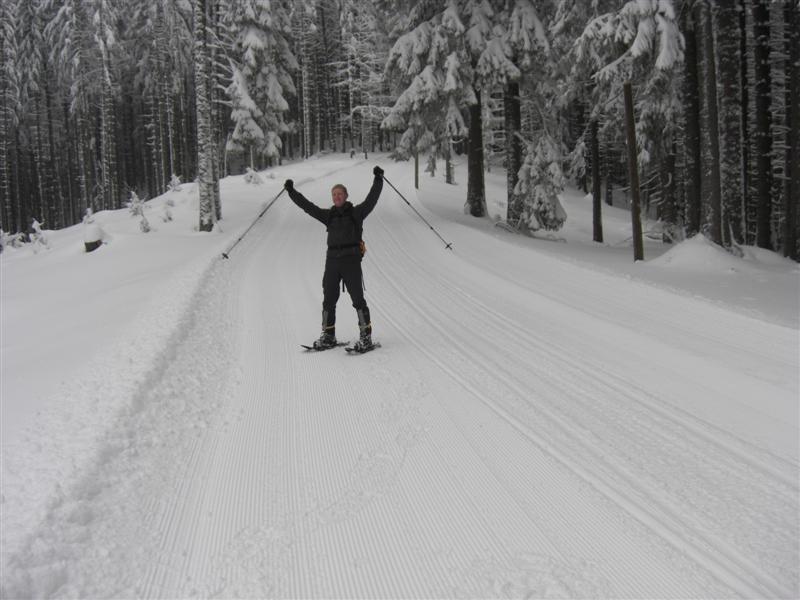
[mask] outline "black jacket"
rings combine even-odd
[[[327,257],[360,256],[359,244],[362,238],[363,221],[375,207],[381,192],[383,181],[382,177],[375,177],[373,184],[365,200],[360,204],[354,205],[347,201],[339,208],[334,206],[324,209],[314,204],[294,189],[287,190],[292,201],[308,214],[326,225],[328,234],[327,239]]]

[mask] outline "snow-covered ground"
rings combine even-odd
[[[263,172],[263,186],[232,176],[222,182],[224,221],[214,234],[196,233],[197,192],[193,184],[149,202],[148,217],[157,230],[144,235],[126,210],[96,215],[111,240],[96,252],[84,254],[81,226],[49,234],[50,250],[8,249],[2,255],[2,597],[798,597],[798,518],[798,266],[773,254],[748,247],[738,259],[697,238],[671,248],[649,239],[644,263],[631,261],[629,212],[604,207],[605,245],[591,243],[591,206],[581,193],[564,194],[568,225],[554,237],[524,238],[463,214],[465,164],[457,169],[458,187],[424,177],[414,193],[410,165],[332,155]],[[338,351],[307,355],[298,348],[318,335],[325,231],[282,196],[229,256],[219,259],[291,176],[308,198],[327,205],[331,184],[342,181],[357,202],[365,196],[375,163],[455,248],[450,252],[387,185],[366,226],[365,285],[381,350],[357,358]],[[337,331],[344,340],[356,336],[356,317],[345,294],[339,301]],[[492,171],[486,191],[491,214],[503,214],[504,174]],[[160,221],[168,197],[174,201],[172,223]]]

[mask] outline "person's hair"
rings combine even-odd
[[[338,184],[337,182],[331,189],[332,194],[334,190],[338,188],[343,190],[347,198],[349,195],[347,188],[342,184]]]

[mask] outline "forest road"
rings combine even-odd
[[[401,598],[798,597],[798,500],[796,424],[780,420],[796,402],[797,332],[721,309],[708,303],[575,266],[458,225],[438,222],[415,198],[410,178],[387,166],[387,176],[455,245],[450,253],[388,186],[365,226],[365,284],[379,350],[362,356],[348,356],[343,349],[308,354],[299,348],[319,334],[325,230],[286,199],[277,202],[228,259],[213,267],[163,367],[141,391],[137,409],[119,417],[92,470],[53,507],[53,518],[32,534],[28,547],[9,559],[3,586],[7,596]],[[305,183],[298,189],[317,204],[328,205],[332,183],[345,182],[355,203],[363,199],[372,180],[361,166]],[[355,340],[357,319],[346,294],[338,301],[338,338]]]

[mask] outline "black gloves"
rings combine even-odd
[[[284,188],[289,191],[293,190],[293,181],[292,179],[288,179],[285,181]]]
[[[375,166],[373,170],[374,175],[377,177],[383,177],[384,171],[379,166]]]

